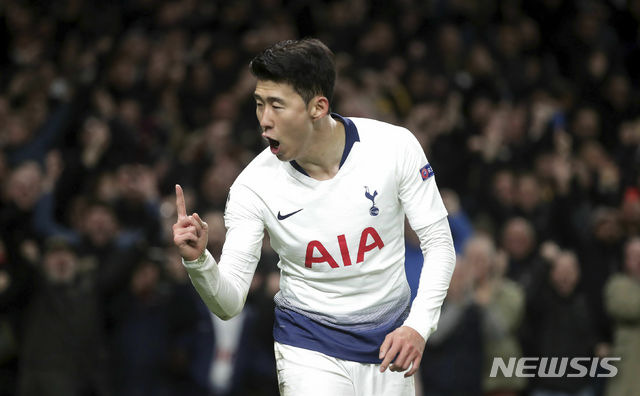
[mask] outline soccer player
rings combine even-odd
[[[207,225],[196,212],[187,216],[182,188],[176,185],[178,219],[173,227],[174,237],[193,284],[211,311],[225,320],[241,312],[259,258],[264,230],[268,231],[273,249],[279,254],[280,290],[275,299],[274,347],[281,395],[387,395],[415,395],[413,375],[418,369],[427,338],[435,329],[454,266],[455,255],[446,213],[432,170],[419,143],[407,129],[370,119],[343,117],[330,111],[336,75],[332,52],[317,39],[279,42],[255,57],[249,67],[258,80],[255,89],[256,113],[263,135],[270,145],[243,170],[231,188],[225,212],[226,238],[219,264],[206,249]],[[424,259],[417,296],[412,303],[404,269],[404,226],[405,214],[419,237]]]

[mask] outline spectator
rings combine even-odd
[[[544,241],[549,237],[550,229],[550,209],[549,205],[542,196],[543,192],[539,181],[534,174],[525,173],[518,176],[516,191],[516,201],[517,213],[531,223],[538,239]]]
[[[474,302],[472,286],[473,276],[471,264],[465,261],[459,255],[441,314],[439,328],[430,338],[425,350],[420,370],[424,396],[471,396],[483,394],[483,367],[485,356],[483,349],[482,318],[481,308]]]
[[[530,337],[530,350],[526,351],[526,356],[557,358],[559,362],[564,358],[585,357],[595,356],[596,337],[595,330],[586,298],[577,288],[580,277],[580,268],[577,257],[572,251],[561,251],[554,255],[549,266],[542,269],[527,292],[527,314],[523,325]],[[589,377],[575,378],[561,377],[559,378],[533,378],[531,386],[531,396],[559,395],[568,396],[585,396],[594,394],[594,388]],[[571,367],[567,373],[574,373]]]
[[[35,162],[28,161],[11,170],[8,181],[5,186],[4,195],[4,204],[0,212],[0,231],[6,247],[8,256],[10,260],[35,263],[38,259],[38,246],[40,242],[33,224],[35,206],[41,194],[43,181],[43,173],[40,166]]]
[[[157,249],[156,254],[166,257],[165,267],[167,276],[167,286],[170,297],[168,307],[171,340],[168,353],[168,372],[170,395],[198,396],[208,394],[210,389],[209,378],[209,371],[213,350],[214,336],[210,313],[189,282],[188,275],[180,261],[178,252],[174,248]]]
[[[200,190],[202,193],[201,197],[202,199],[201,205],[205,207],[212,207],[220,210],[224,209],[229,189],[231,185],[241,170],[237,160],[229,157],[224,157],[207,168],[201,180]]]
[[[604,297],[606,309],[612,317],[615,323],[614,344],[611,356],[622,358],[618,363],[618,375],[609,379],[606,395],[611,396],[624,396],[636,394],[638,389],[637,384],[637,374],[640,367],[640,356],[637,352],[640,348],[640,238],[636,236],[631,238],[625,245],[624,270],[612,276],[606,284]]]
[[[34,275],[32,265],[9,257],[3,240],[0,239],[0,396],[14,396],[17,383],[19,356],[19,344],[22,332],[20,324],[24,314],[31,294]]]
[[[620,207],[620,215],[622,226],[627,235],[637,235],[640,231],[640,186],[636,188],[632,187],[628,188],[623,197]]]
[[[41,196],[36,208],[35,225],[41,235],[46,238],[55,235],[64,238],[76,246],[76,253],[79,258],[79,270],[93,278],[102,303],[106,302],[122,291],[133,268],[133,257],[136,253],[135,248],[141,243],[142,237],[135,233],[122,230],[115,212],[111,205],[102,201],[80,202],[85,206],[77,209],[80,213],[74,228],[70,228],[56,222],[53,207],[55,206],[54,195],[48,191]]]
[[[603,294],[605,284],[610,277],[622,269],[623,234],[620,222],[620,214],[615,208],[600,207],[592,212],[589,236],[583,240],[579,252],[579,260],[581,276],[580,286],[587,299],[589,311],[596,330],[598,342],[610,343],[612,339],[612,325],[611,320],[608,316],[604,307]]]
[[[464,261],[471,266],[473,273],[473,290],[475,303],[480,309],[481,317],[483,348],[484,352],[482,374],[484,395],[518,395],[526,385],[526,379],[517,377],[506,377],[500,374],[492,378],[489,374],[494,358],[501,358],[505,359],[522,356],[521,346],[517,336],[524,314],[525,305],[524,292],[520,285],[504,276],[506,263],[505,257],[495,250],[495,246],[491,238],[485,235],[478,235],[469,239],[464,249]]]
[[[25,314],[23,338],[21,344],[18,394],[22,396],[37,395],[73,395],[77,396],[92,395],[111,395],[108,365],[108,359],[102,323],[103,318],[92,282],[79,274],[78,261],[75,250],[63,239],[51,237],[47,241],[36,289]]]
[[[486,222],[489,222],[490,231],[498,231],[508,219],[516,215],[517,183],[517,179],[513,170],[507,169],[501,169],[491,174],[491,180],[490,187],[482,191],[480,198],[482,207],[482,214],[488,217]]]
[[[161,287],[161,271],[160,264],[149,257],[143,256],[136,264],[128,282],[126,291],[110,301],[111,317],[115,318],[116,323],[111,340],[113,357],[112,364],[116,395],[131,396],[151,394],[165,395],[169,392],[172,378],[168,374],[171,346],[170,331],[172,327],[170,323],[169,293]]]
[[[114,209],[120,222],[121,227],[128,232],[135,234],[147,241],[150,246],[161,246],[166,240],[166,236],[162,234],[161,217],[159,211],[159,202],[157,181],[151,168],[147,165],[136,163],[128,163],[119,167],[116,174],[116,178],[118,193],[113,203]]]
[[[500,244],[506,255],[508,262],[506,269],[506,276],[520,284],[522,286],[526,287],[530,284],[533,273],[539,260],[538,251],[538,243],[536,236],[535,229],[529,221],[521,217],[513,217],[506,222],[500,236]]]

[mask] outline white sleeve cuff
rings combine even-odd
[[[185,267],[188,268],[197,268],[203,266],[205,262],[209,259],[215,261],[209,251],[205,248],[203,252],[199,257],[194,260],[186,260],[182,257],[182,262]]]

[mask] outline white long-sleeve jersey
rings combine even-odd
[[[223,319],[241,312],[259,258],[264,230],[268,231],[273,249],[278,253],[281,273],[280,290],[275,298],[276,306],[274,337],[277,342],[318,351],[334,357],[368,363],[379,363],[378,350],[386,334],[403,325],[411,326],[426,339],[435,329],[456,259],[445,209],[438,191],[433,171],[415,137],[406,129],[370,119],[334,116],[345,125],[346,139],[345,149],[339,172],[330,180],[319,181],[310,177],[294,162],[281,162],[267,149],[252,161],[232,185],[225,213],[226,239],[219,265],[207,251],[197,260],[184,263],[194,285],[209,308]],[[418,235],[425,259],[416,297],[412,304],[404,269],[404,215]]]

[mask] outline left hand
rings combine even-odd
[[[417,331],[410,327],[406,326],[402,326],[387,335],[383,343],[380,348],[379,358],[383,360],[380,366],[380,372],[384,372],[388,366],[391,371],[401,372],[410,368],[403,376],[408,377],[414,374],[418,370],[425,346],[425,340]]]

